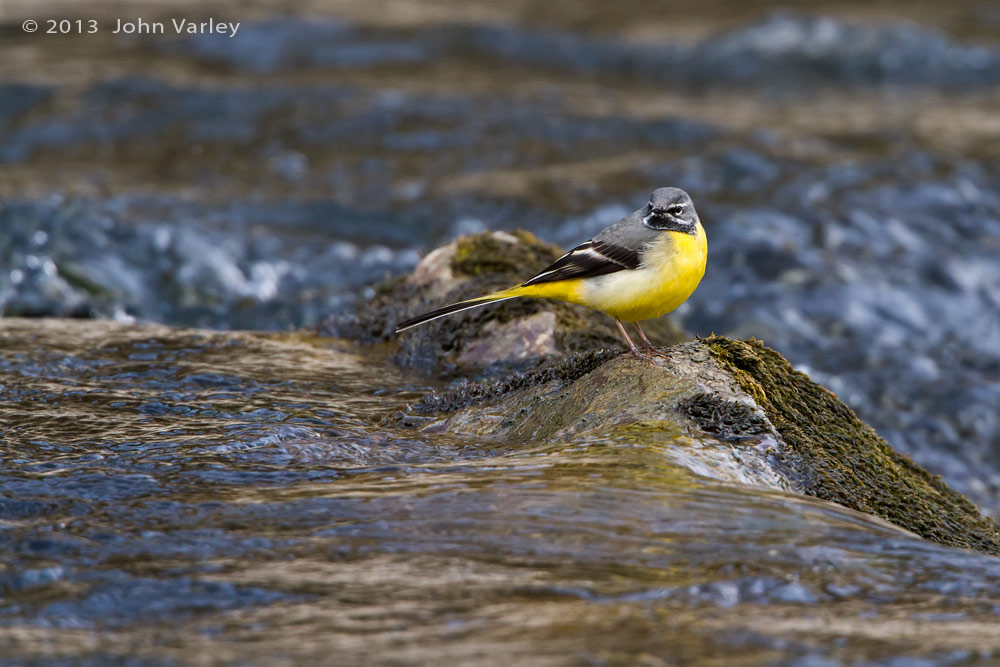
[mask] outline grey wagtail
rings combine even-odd
[[[677,188],[660,188],[653,191],[646,206],[637,210],[571,250],[532,278],[517,286],[439,308],[397,324],[396,333],[444,316],[496,302],[519,297],[550,298],[583,305],[612,317],[633,354],[642,356],[621,322],[633,322],[645,347],[655,350],[637,321],[659,317],[677,308],[694,292],[705,272],[707,253],[707,239],[692,201],[687,193]]]

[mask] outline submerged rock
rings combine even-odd
[[[580,352],[609,348],[625,349],[612,318],[583,307],[550,300],[514,299],[435,320],[401,334],[395,359],[400,365],[430,369],[453,366],[476,367],[529,365],[545,359]],[[543,242],[527,231],[489,232],[462,237],[426,255],[410,276],[392,280],[377,286],[375,297],[351,315],[330,317],[321,328],[321,332],[371,342],[392,339],[395,323],[442,305],[480,296],[524,281],[564,253],[557,247]],[[674,343],[685,337],[668,319],[662,318],[643,326],[656,342]]]
[[[426,432],[455,432],[538,441],[601,435],[648,443],[673,442],[679,430],[694,436],[687,452],[664,451],[699,473],[722,480],[796,491],[873,515],[935,542],[1000,555],[1000,535],[997,524],[981,515],[970,501],[893,449],[832,393],[796,370],[781,355],[757,341],[738,341],[716,336],[667,348],[663,357],[644,362],[626,354],[612,359],[594,354],[577,356],[541,371],[467,385],[448,394],[426,396],[413,411],[441,417],[419,427]]]

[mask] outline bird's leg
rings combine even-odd
[[[659,356],[663,356],[663,353],[655,347],[655,346],[647,337],[641,328],[638,322],[632,322],[638,332],[641,339],[647,349],[651,352]]]
[[[630,338],[621,321],[616,318],[614,320],[620,332],[624,338],[630,349],[633,353],[638,355],[638,349]]]
[[[632,354],[637,358],[652,362],[649,358],[638,349],[629,336],[621,321],[615,317],[615,322],[618,328],[628,345]]]

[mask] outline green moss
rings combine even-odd
[[[511,283],[523,281],[558,258],[562,253],[558,247],[543,242],[529,232],[517,229],[512,235],[520,242],[512,243],[501,239],[492,234],[479,234],[459,239],[451,265],[453,271],[462,275],[473,276],[505,274]]]
[[[793,368],[784,357],[755,340],[739,341],[713,336],[703,341],[717,361],[733,374],[738,382],[762,407],[786,443],[782,462],[784,472],[807,494],[878,516],[933,541],[1000,555],[1000,534],[996,523],[981,516],[973,504],[905,456],[894,450],[832,393]]]

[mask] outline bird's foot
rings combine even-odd
[[[666,358],[667,355],[662,351],[655,347],[654,345],[645,334],[638,322],[634,322],[633,324],[640,337],[642,346],[646,352],[655,356],[662,358]]]
[[[644,348],[644,352],[653,356],[663,359],[667,359],[669,356],[665,350],[649,345]]]
[[[641,349],[636,347],[632,347],[630,352],[635,358],[651,365],[656,365],[656,362],[653,357],[656,356],[656,349],[652,350],[653,354],[651,357],[649,349]]]

